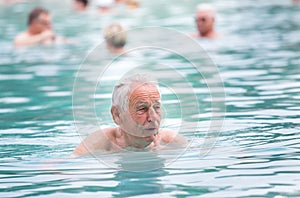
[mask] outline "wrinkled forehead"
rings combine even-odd
[[[134,102],[132,103],[141,102],[145,102],[149,101],[153,102],[156,101],[160,101],[161,95],[160,97],[160,93],[158,89],[158,86],[151,84],[133,84],[131,87],[131,89],[129,95],[129,102]]]

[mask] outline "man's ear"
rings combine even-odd
[[[117,125],[120,125],[120,112],[119,108],[115,105],[112,105],[111,110],[111,114],[114,121]]]

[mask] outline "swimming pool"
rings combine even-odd
[[[207,156],[201,156],[200,151],[204,130],[210,117],[209,93],[199,90],[200,113],[188,121],[201,123],[197,131],[187,131],[184,135],[189,138],[194,138],[193,145],[180,157],[173,156],[176,150],[170,150],[163,153],[155,152],[120,153],[111,155],[103,155],[102,159],[110,164],[105,164],[93,157],[64,160],[81,140],[74,125],[72,99],[74,78],[84,57],[96,43],[101,41],[101,27],[109,21],[118,19],[129,27],[134,28],[146,25],[170,27],[188,34],[194,31],[192,8],[198,1],[182,1],[175,4],[171,0],[160,2],[144,2],[142,8],[136,12],[126,12],[110,16],[103,16],[92,14],[73,13],[69,8],[68,2],[44,1],[11,5],[0,5],[0,43],[1,119],[0,130],[1,140],[0,197],[28,197],[32,196],[59,197],[126,197],[130,196],[153,197],[294,197],[300,196],[299,142],[300,60],[299,56],[300,46],[300,5],[292,5],[290,1],[259,2],[230,0],[225,3],[220,1],[212,1],[218,9],[217,29],[225,35],[223,39],[213,41],[205,40],[198,41],[209,53],[219,70],[223,81],[226,97],[226,115],[223,127],[217,142]],[[57,32],[75,40],[75,44],[57,45],[50,47],[36,47],[29,49],[14,49],[11,44],[14,36],[25,28],[27,10],[38,4],[48,6],[54,14],[54,25]],[[163,57],[166,64],[174,63],[178,69],[186,70],[186,62],[179,62],[176,56],[166,56],[162,51],[155,51],[150,55],[154,58]],[[98,116],[102,115],[100,109],[105,108],[109,105],[109,89],[96,93],[99,107]],[[167,95],[165,99],[170,108],[168,118],[176,123],[178,119],[175,98]],[[141,171],[123,171],[130,169],[133,165]],[[169,157],[176,160],[165,163]],[[196,76],[191,73],[191,79]],[[62,5],[56,6],[58,2]]]

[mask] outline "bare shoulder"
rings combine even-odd
[[[14,40],[14,44],[17,45],[22,44],[22,42],[28,38],[28,34],[25,30],[25,32],[22,32],[17,35]]]
[[[104,128],[106,129],[101,129],[94,132],[87,136],[75,149],[72,154],[72,156],[80,156],[87,155],[95,151],[100,150],[110,150],[111,148],[111,146],[115,138],[116,129],[114,128]]]
[[[184,138],[185,137],[172,130],[168,129],[161,129],[160,132],[161,141],[165,143],[176,143],[183,144],[187,143],[187,140]]]

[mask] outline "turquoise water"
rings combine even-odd
[[[217,30],[225,35],[222,39],[213,41],[207,40],[198,40],[218,67],[219,73],[223,80],[226,97],[226,116],[216,144],[209,145],[212,150],[205,156],[201,155],[202,147],[211,114],[210,96],[205,84],[197,82],[202,78],[195,73],[189,73],[188,63],[159,50],[153,50],[151,54],[141,53],[141,58],[150,57],[145,64],[152,65],[156,61],[175,65],[178,70],[186,72],[193,84],[197,85],[197,91],[200,113],[186,118],[189,123],[200,123],[198,130],[184,129],[183,134],[193,143],[178,159],[177,156],[182,150],[172,149],[166,151],[107,154],[101,155],[101,160],[91,157],[72,159],[66,159],[81,139],[76,130],[73,113],[72,100],[74,80],[83,58],[97,43],[101,42],[101,28],[110,21],[118,20],[132,28],[159,25],[173,28],[188,34],[194,32],[192,10],[197,1],[182,1],[175,4],[172,0],[160,2],[144,2],[141,9],[136,12],[123,12],[112,15],[103,16],[92,13],[88,14],[76,13],[70,10],[68,2],[50,1],[51,0],[11,5],[0,4],[0,88],[1,92],[0,127],[0,197],[97,197],[126,197],[130,196],[149,197],[300,197],[300,146],[299,142],[300,78],[300,11],[300,5],[294,5],[289,1],[276,0],[271,2],[229,0],[225,3],[221,1],[213,1],[218,11]],[[68,37],[76,42],[72,44],[60,44],[50,47],[36,47],[28,49],[14,49],[11,44],[14,36],[25,28],[27,12],[35,5],[43,5],[50,8],[53,14],[54,24],[57,33]],[[180,118],[176,98],[171,94],[162,94],[168,110],[166,126],[177,128]],[[106,125],[110,115],[103,113],[108,109],[110,89],[103,89],[99,86],[95,98],[99,109],[95,112]],[[89,91],[91,72],[87,71],[81,76],[87,86],[79,90],[83,99],[78,101],[76,108],[84,107],[85,92]],[[188,101],[189,95],[183,92],[179,96]],[[164,79],[171,85],[180,84],[169,79]],[[127,64],[140,63],[141,59],[127,62]],[[83,114],[80,118],[89,120],[89,114]],[[156,68],[160,74],[164,73],[164,68]],[[188,102],[183,108],[192,109]]]

